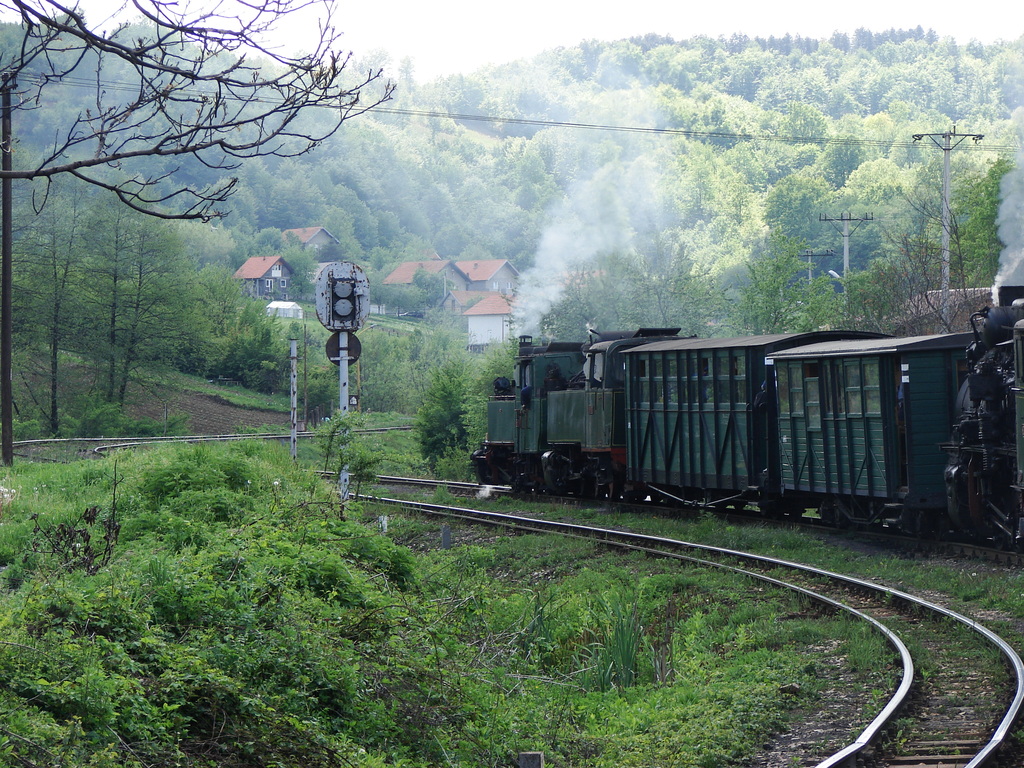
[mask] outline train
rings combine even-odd
[[[675,327],[609,333],[590,331],[586,341],[537,343],[529,336],[520,337],[513,375],[497,377],[487,405],[487,437],[471,457],[480,484],[509,484],[515,491],[758,511],[767,516],[815,516],[837,526],[886,527],[920,537],[964,536],[1018,551],[1024,542],[1024,391],[1024,287],[993,291],[994,303],[975,312],[965,332],[907,337],[839,330],[721,338],[683,337]]]

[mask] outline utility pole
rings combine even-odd
[[[12,184],[11,173],[13,169],[12,152],[12,91],[16,84],[14,73],[4,72],[0,76],[0,164],[3,175],[0,185],[0,275],[0,462],[5,466],[13,466],[13,391],[12,387],[13,369],[13,296],[12,285],[13,221]]]
[[[838,231],[843,235],[843,278],[847,277],[849,272],[849,247],[850,237],[853,231],[862,223],[869,221],[873,221],[873,214],[869,214],[859,217],[853,217],[852,214],[842,214],[838,217],[831,217],[824,214],[819,214],[819,222],[828,222]],[[851,223],[856,222],[856,223],[851,230]],[[841,227],[836,224],[841,223]]]
[[[941,214],[942,218],[942,264],[941,287],[941,320],[943,328],[948,326],[950,267],[950,244],[951,222],[950,195],[950,159],[951,151],[959,146],[969,137],[976,143],[985,137],[980,134],[967,134],[957,133],[955,125],[952,130],[943,133],[913,134],[915,143],[927,137],[943,151],[943,193]]]
[[[828,249],[822,253],[814,253],[809,249],[804,252],[803,256],[807,259],[808,269],[808,280],[809,282],[813,280],[813,266],[812,259],[817,258],[834,256],[834,249]]]

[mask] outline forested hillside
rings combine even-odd
[[[60,366],[48,365],[66,354],[95,363],[92,390],[105,402],[122,403],[127,383],[142,366],[169,366],[196,374],[229,376],[272,389],[282,369],[267,353],[271,330],[231,296],[229,274],[249,256],[281,254],[305,271],[315,266],[310,256],[282,242],[282,229],[323,225],[341,241],[328,256],[360,263],[368,271],[377,301],[430,305],[441,287],[426,282],[410,295],[391,292],[379,282],[395,264],[434,252],[446,259],[508,258],[522,273],[516,330],[576,339],[590,326],[676,325],[700,335],[805,329],[838,324],[897,332],[933,331],[942,324],[928,291],[940,287],[942,133],[952,132],[952,289],[992,285],[1002,251],[1012,252],[1023,228],[1011,204],[999,215],[999,188],[1020,189],[1014,175],[1019,134],[1013,111],[1024,102],[1024,42],[961,46],[919,28],[830,38],[632,39],[549,51],[533,59],[421,84],[388,61],[350,60],[353,82],[381,65],[397,85],[393,99],[354,120],[301,158],[253,158],[240,165],[228,216],[209,224],[153,223],[120,209],[111,195],[69,184],[52,187],[44,207],[40,188],[20,187],[16,280],[23,303],[21,349],[37,372],[24,377],[48,430],[59,430]],[[87,108],[89,91],[67,84],[60,100],[15,111],[15,132],[24,158],[44,150],[51,125]],[[365,366],[381,368],[396,355],[410,370],[447,362],[406,352],[452,344],[394,339],[365,347]],[[136,303],[132,335],[123,302],[111,307],[109,286],[124,280],[117,264],[121,257],[146,302]],[[217,180],[209,167],[161,160],[172,179]],[[417,401],[407,378],[393,390],[372,393],[380,402]],[[843,277],[843,220],[851,226],[848,276]],[[7,26],[2,39],[13,45],[16,30]]]

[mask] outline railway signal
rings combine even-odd
[[[315,304],[318,318],[327,329],[334,331],[355,331],[360,329],[369,313],[369,284],[364,272],[359,266],[348,262],[332,262],[322,266],[317,276]]]
[[[329,330],[334,331],[327,344],[327,357],[339,366],[339,411],[342,418],[348,413],[350,401],[348,365],[359,357],[360,345],[354,334],[362,325],[369,313],[369,284],[364,272],[359,266],[348,262],[331,262],[322,266],[317,274],[315,304],[318,319]],[[339,491],[342,502],[347,501],[349,494],[349,474],[347,464],[339,473]]]

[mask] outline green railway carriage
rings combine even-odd
[[[774,351],[813,342],[847,338],[878,337],[871,333],[827,331],[808,333],[709,339],[678,339],[647,344],[626,352],[626,393],[628,424],[627,481],[639,493],[642,488],[672,499],[706,502],[734,502],[740,506],[753,499],[768,510],[776,504],[780,491],[777,422],[775,407],[774,378],[769,376],[765,358]]]
[[[779,428],[780,478],[786,503],[797,509],[817,507],[824,518],[859,523],[899,522],[905,530],[916,531],[945,524],[946,493],[943,478],[948,456],[941,446],[948,441],[956,413],[957,393],[968,372],[964,351],[972,339],[971,333],[891,339],[825,342],[777,351],[768,356],[777,389]]]

